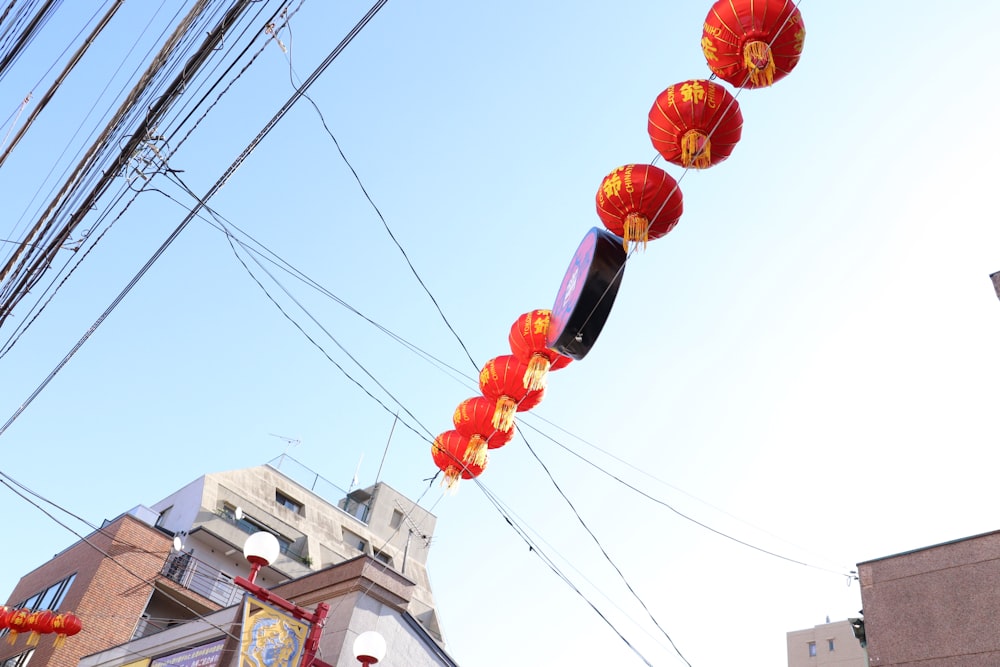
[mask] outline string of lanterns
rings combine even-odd
[[[29,633],[26,645],[30,647],[38,645],[41,635],[46,634],[57,634],[53,646],[59,649],[64,643],[66,638],[77,634],[82,628],[82,620],[71,612],[57,613],[50,610],[31,611],[24,608],[13,608],[3,605],[0,609],[0,630],[8,630],[7,643],[13,645],[17,640],[20,634]]]
[[[474,479],[486,469],[489,450],[505,446],[514,436],[516,413],[533,409],[544,397],[548,374],[584,357],[592,347],[611,310],[630,250],[645,249],[648,242],[665,236],[675,227],[683,213],[683,197],[676,180],[661,168],[648,164],[628,164],[612,170],[601,182],[596,195],[596,212],[605,229],[593,228],[585,236],[572,259],[552,308],[533,310],[520,316],[512,325],[508,339],[511,353],[491,358],[480,371],[479,386],[482,395],[464,400],[453,413],[453,429],[436,436],[431,448],[433,462],[444,474],[444,486],[453,490],[461,479]],[[701,49],[712,75],[737,88],[750,89],[770,86],[789,74],[799,62],[806,32],[797,4],[789,0],[716,0],[703,23]],[[656,97],[648,115],[647,131],[655,150],[668,163],[688,169],[706,169],[728,159],[742,135],[743,118],[737,98],[721,84],[709,79],[691,79],[669,86]]]

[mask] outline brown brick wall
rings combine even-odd
[[[922,667],[972,667],[1000,665],[1000,531],[859,564],[859,572],[870,663],[874,667],[899,667],[918,664]]]
[[[126,514],[73,546],[22,578],[7,603],[18,604],[43,589],[75,573],[76,577],[58,611],[72,611],[82,619],[83,629],[79,634],[68,639],[60,649],[53,650],[54,635],[42,636],[31,661],[31,667],[74,667],[81,657],[129,641],[152,591],[150,583],[157,577],[170,550],[171,539],[166,535]],[[26,650],[26,636],[19,637],[14,647],[0,642],[0,661]]]

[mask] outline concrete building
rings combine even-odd
[[[867,664],[865,652],[855,635],[853,626],[849,620],[817,625],[812,628],[787,632],[788,667],[863,667]]]
[[[858,565],[870,665],[880,667],[919,665],[923,667],[982,667],[1000,665],[1000,530],[864,562]]]
[[[246,469],[205,475],[151,506],[137,506],[22,577],[7,601],[7,606],[75,612],[83,621],[84,630],[56,650],[45,638],[33,649],[20,639],[12,645],[0,641],[0,667],[31,667],[76,665],[80,657],[173,627],[232,606],[242,599],[243,590],[233,584],[233,578],[250,573],[241,549],[248,535],[263,529],[277,536],[282,554],[258,575],[257,583],[268,588],[365,556],[409,583],[405,597],[405,614],[439,645],[444,645],[425,565],[436,518],[382,482],[346,492],[284,455],[269,464]]]

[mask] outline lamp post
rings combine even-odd
[[[386,643],[384,639],[378,632],[372,631],[367,631],[358,635],[353,644],[353,651],[356,658],[361,664],[367,667],[378,662],[384,658],[386,653]]]
[[[280,546],[274,535],[264,531],[260,531],[251,535],[246,541],[244,547],[244,556],[252,566],[248,578],[240,577],[234,578],[233,582],[260,600],[278,607],[290,613],[296,618],[308,622],[310,626],[306,639],[301,667],[311,667],[316,661],[316,654],[326,617],[329,612],[329,605],[324,602],[319,603],[314,612],[299,606],[256,584],[255,580],[261,568],[275,561],[280,553]]]

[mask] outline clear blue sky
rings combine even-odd
[[[807,35],[801,64],[771,89],[740,93],[744,137],[727,163],[682,178],[686,212],[675,230],[630,260],[610,319],[591,355],[551,376],[545,402],[521,421],[531,444],[580,515],[692,665],[785,664],[785,632],[857,615],[860,590],[843,575],[859,561],[999,528],[994,509],[1000,387],[1000,306],[987,276],[1000,268],[992,159],[1000,148],[993,124],[998,95],[989,74],[994,48],[975,26],[997,24],[1000,9],[984,1],[900,9],[886,2],[801,2]],[[593,199],[602,176],[621,164],[653,160],[645,116],[657,94],[672,83],[708,75],[698,44],[708,2],[389,2],[310,92],[399,242],[478,363],[507,352],[507,330],[521,312],[550,306],[570,256],[596,218]],[[276,434],[302,440],[289,454],[345,487],[362,457],[361,482],[372,482],[398,407],[278,287],[268,289],[344,369],[392,408],[386,411],[357,387],[281,315],[239,264],[221,232],[196,219],[1,440],[4,473],[94,523],[163,497],[203,473],[263,464],[286,449]],[[280,123],[210,203],[215,210],[368,317],[471,377],[476,373],[365,199],[311,106],[304,100]],[[434,486],[423,499],[439,518],[429,568],[449,650],[460,664],[481,667],[521,664],[641,665],[641,659],[517,537],[475,485],[465,482],[453,497]],[[139,199],[0,365],[0,423],[17,409],[183,217],[186,209],[155,192]],[[289,52],[270,47],[170,161],[191,188],[202,195],[291,93],[288,59],[302,80],[367,10],[368,3],[310,1],[280,36]],[[542,544],[571,580],[653,665],[682,664],[518,439],[493,455],[482,481]],[[447,431],[455,405],[476,393],[471,380],[442,372],[336,303],[282,276],[296,300],[429,431]],[[50,130],[35,132],[0,171],[11,233],[50,169],[74,163],[60,153],[116,62],[108,46],[45,118]],[[77,539],[9,491],[0,490],[8,529],[0,591]],[[0,86],[4,109],[14,109],[82,20],[67,7]],[[425,438],[397,425],[381,478],[413,498],[422,495],[434,470]],[[797,565],[742,546],[681,518],[585,464],[562,446],[706,525],[809,566]],[[118,19],[120,35],[136,35],[154,7],[133,1]],[[160,187],[189,207],[192,202],[164,181]]]

